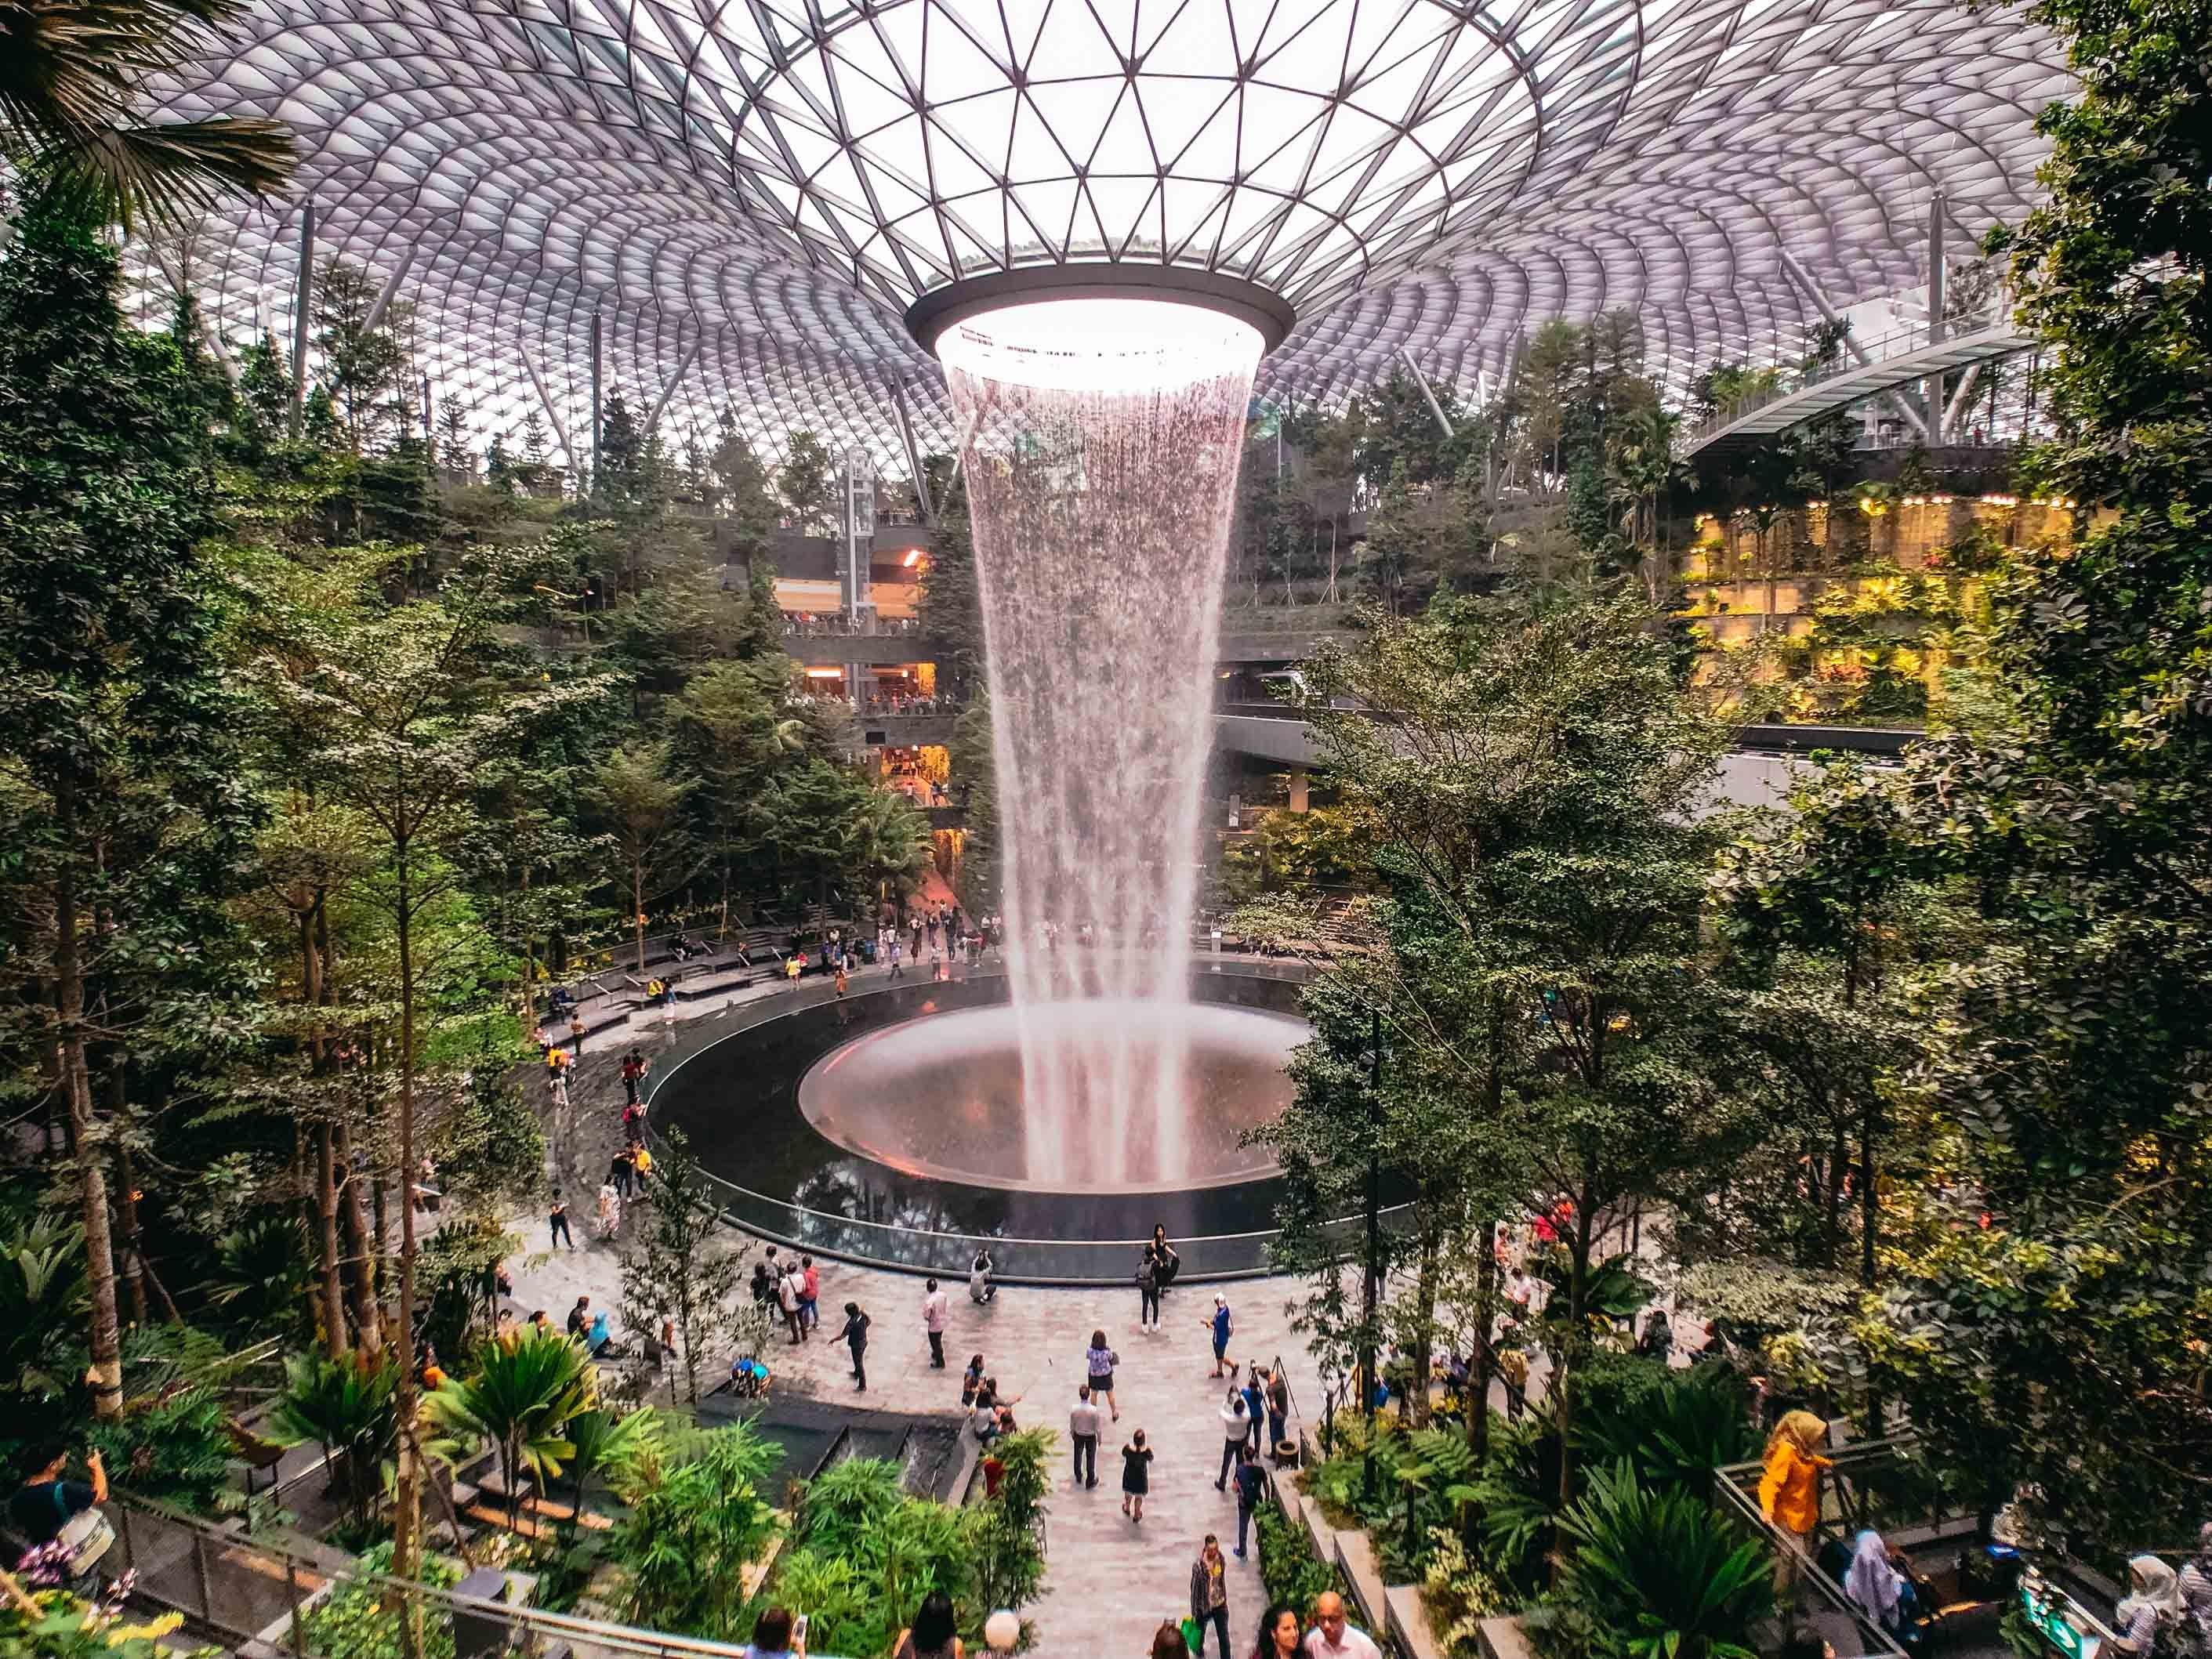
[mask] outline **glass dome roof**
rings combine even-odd
[[[910,302],[952,282],[1029,264],[1103,261],[1201,269],[1261,284],[1292,305],[1299,323],[1261,371],[1261,395],[1304,401],[1346,396],[1407,354],[1432,377],[1472,387],[1542,320],[1627,308],[1662,370],[1791,354],[1816,313],[1781,269],[1786,248],[1838,305],[1918,282],[1930,193],[1946,191],[1962,240],[2024,210],[2042,149],[2033,117],[2068,84],[2055,42],[2009,11],[1923,0],[889,0],[843,7],[791,0],[258,0],[219,52],[166,90],[168,111],[267,113],[299,131],[321,250],[402,280],[435,394],[472,409],[479,442],[534,403],[526,354],[574,435],[587,422],[589,319],[601,319],[608,386],[650,410],[684,368],[668,416],[675,433],[704,430],[723,407],[771,449],[794,426],[893,459],[902,401],[926,447],[950,441],[942,379],[900,323]],[[178,251],[234,341],[262,325],[283,333],[296,258],[295,205],[240,210]]]

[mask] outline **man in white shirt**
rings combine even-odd
[[[1317,1597],[1315,1608],[1316,1624],[1306,1638],[1302,1650],[1309,1659],[1382,1659],[1381,1651],[1370,1637],[1348,1625],[1342,1596],[1331,1590]]]
[[[931,1364],[933,1369],[945,1369],[944,1340],[947,1314],[947,1298],[933,1276],[926,1280],[926,1291],[921,1308],[925,1328],[932,1355]]]
[[[1098,1483],[1097,1471],[1097,1444],[1100,1429],[1100,1413],[1092,1400],[1092,1391],[1087,1384],[1079,1387],[1078,1402],[1070,1413],[1070,1432],[1073,1448],[1074,1482],[1079,1487],[1095,1488]]]

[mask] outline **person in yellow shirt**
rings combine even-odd
[[[653,1164],[652,1155],[645,1146],[639,1145],[633,1154],[635,1173],[641,1184],[644,1178],[651,1173]]]
[[[1832,1464],[1819,1449],[1827,1443],[1828,1424],[1802,1409],[1788,1412],[1776,1425],[1765,1449],[1759,1496],[1762,1513],[1778,1529],[1794,1537],[1799,1550],[1784,1552],[1777,1565],[1777,1594],[1786,1594],[1794,1584],[1801,1560],[1810,1554],[1811,1536],[1820,1517],[1820,1477]]]

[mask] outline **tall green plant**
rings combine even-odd
[[[449,1379],[425,1399],[428,1413],[452,1442],[468,1445],[479,1438],[491,1442],[499,1460],[510,1529],[517,1525],[520,1506],[520,1478],[526,1471],[545,1493],[575,1447],[566,1435],[567,1426],[591,1404],[593,1371],[581,1345],[567,1336],[533,1328],[512,1343],[492,1340],[477,1349],[475,1372],[465,1380]]]
[[[1625,1463],[1590,1470],[1584,1495],[1560,1516],[1560,1531],[1574,1547],[1560,1583],[1563,1594],[1595,1620],[1604,1650],[1625,1659],[1757,1659],[1753,1627],[1774,1607],[1772,1577],[1764,1549],[1702,1498],[1686,1491],[1644,1486]]]
[[[617,1600],[628,1622],[711,1638],[744,1635],[744,1569],[760,1560],[781,1528],[767,1483],[782,1452],[746,1424],[735,1424],[678,1441],[638,1446],[619,1468],[618,1489],[629,1508],[610,1537],[609,1552],[623,1571]]]
[[[286,1360],[287,1385],[277,1399],[271,1421],[274,1437],[290,1444],[312,1440],[324,1447],[332,1489],[348,1506],[357,1533],[366,1531],[398,1454],[397,1368],[387,1357],[361,1354],[334,1359],[318,1354],[298,1354]]]

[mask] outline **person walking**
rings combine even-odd
[[[898,935],[895,932],[890,933],[886,953],[890,963],[889,980],[896,981],[904,977],[902,964],[902,945]]]
[[[641,1051],[634,1047],[622,1061],[621,1073],[626,1093],[626,1104],[633,1106],[638,1104],[640,1086],[647,1069]]]
[[[571,1054],[579,1059],[584,1051],[585,1039],[586,1034],[585,1023],[580,1009],[572,1014],[569,1024],[571,1041]]]
[[[1266,1495],[1267,1476],[1264,1466],[1247,1449],[1240,1453],[1234,1475],[1237,1508],[1237,1534],[1235,1554],[1239,1560],[1246,1558],[1249,1525],[1260,1503]]]
[[[1204,1659],[1209,1624],[1218,1638],[1218,1650],[1224,1659],[1230,1659],[1226,1583],[1226,1565],[1216,1534],[1207,1534],[1193,1565],[1190,1577],[1191,1618],[1199,1629],[1194,1659]]]
[[[957,1622],[951,1597],[943,1590],[934,1590],[923,1599],[911,1627],[902,1631],[892,1650],[892,1659],[963,1659],[964,1648],[957,1634]]]
[[[614,1185],[611,1182],[601,1185],[597,1196],[597,1218],[599,1237],[604,1241],[611,1241],[618,1236],[622,1214],[622,1201]]]
[[[617,1197],[629,1197],[633,1191],[636,1170],[634,1152],[627,1146],[611,1158],[605,1183],[613,1188]]]
[[[1308,1633],[1303,1652],[1310,1659],[1382,1659],[1380,1649],[1368,1635],[1348,1624],[1343,1597],[1334,1591],[1324,1591],[1316,1599],[1314,1628]]]
[[[1786,1413],[1771,1432],[1762,1456],[1762,1474],[1757,1496],[1765,1518],[1793,1540],[1794,1547],[1778,1552],[1775,1582],[1778,1596],[1794,1595],[1797,1575],[1809,1552],[1820,1513],[1820,1475],[1833,1465],[1821,1451],[1828,1438],[1828,1424],[1813,1413],[1801,1409]]]
[[[1150,1465],[1155,1455],[1147,1444],[1146,1432],[1140,1429],[1134,1431],[1131,1441],[1122,1448],[1122,1512],[1135,1522],[1141,1522],[1144,1500],[1148,1492]]]
[[[1156,1260],[1148,1249],[1142,1255],[1136,1271],[1136,1280],[1140,1294],[1140,1330],[1149,1329],[1156,1332],[1159,1327],[1160,1299]]]
[[[1102,1425],[1092,1389],[1088,1384],[1079,1387],[1077,1403],[1070,1413],[1070,1433],[1073,1444],[1074,1486],[1089,1490],[1097,1486],[1097,1443]]]
[[[931,1352],[931,1368],[945,1369],[944,1338],[947,1315],[947,1299],[935,1277],[926,1279],[926,1291],[921,1307],[924,1326]]]
[[[846,1322],[840,1334],[848,1346],[853,1362],[853,1375],[856,1381],[856,1392],[866,1392],[865,1357],[870,1318],[855,1302],[848,1301],[845,1305]]]
[[[818,1310],[819,1272],[811,1255],[800,1257],[800,1310],[802,1333],[809,1336],[819,1324]]]
[[[1115,1370],[1118,1363],[1118,1353],[1108,1346],[1103,1328],[1092,1332],[1086,1356],[1086,1366],[1091,1395],[1094,1399],[1103,1396],[1108,1402],[1113,1421],[1119,1421],[1118,1407],[1115,1398]]]
[[[778,1306],[788,1333],[788,1346],[800,1346],[804,1339],[799,1314],[800,1292],[802,1283],[797,1267],[793,1262],[777,1283]]]
[[[571,1231],[566,1205],[557,1189],[553,1195],[549,1212],[550,1249],[556,1249],[565,1243],[572,1252],[576,1249]]]
[[[1250,1659],[1296,1659],[1301,1650],[1303,1633],[1299,1615],[1295,1607],[1285,1601],[1269,1605],[1260,1622]]]
[[[1210,1328],[1214,1363],[1212,1376],[1217,1379],[1226,1374],[1234,1377],[1234,1366],[1229,1364],[1227,1349],[1233,1326],[1231,1311],[1225,1295],[1217,1292],[1214,1298],[1215,1307],[1210,1319],[1201,1322]],[[1230,1365],[1225,1374],[1224,1365]]]
[[[1226,1395],[1218,1415],[1224,1438],[1224,1447],[1219,1473],[1216,1483],[1217,1491],[1225,1490],[1228,1478],[1239,1455],[1244,1452],[1249,1443],[1250,1422],[1243,1395],[1233,1386]]]

